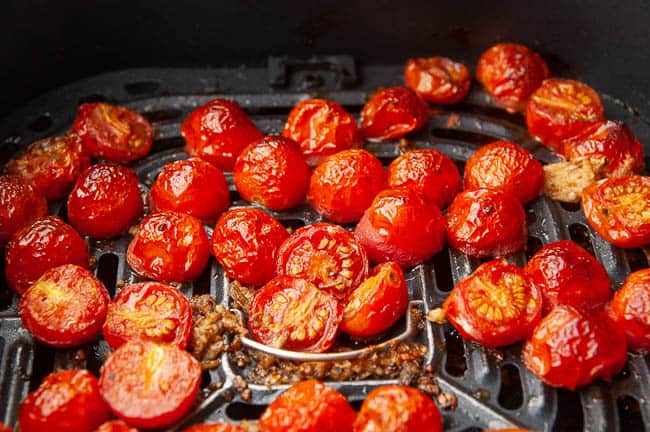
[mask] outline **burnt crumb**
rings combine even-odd
[[[97,258],[93,256],[90,256],[89,259],[89,264],[88,269],[92,271],[93,271],[96,269],[97,265]]]
[[[223,400],[227,402],[231,402],[234,398],[234,395],[231,390],[230,392],[228,389],[228,391],[224,391],[224,392],[222,395]]]
[[[236,281],[232,281],[230,284],[230,297],[232,301],[232,306],[242,311],[247,312],[253,295],[255,291],[253,287],[246,286]]]
[[[257,423],[246,420],[243,420],[240,426],[243,429],[247,432],[259,432],[259,427]]]
[[[122,289],[120,288],[122,288],[126,285],[126,281],[123,279],[118,279],[116,282],[116,288]]]
[[[248,384],[241,375],[235,375],[233,382],[233,386],[234,390],[240,394],[241,399],[247,402],[251,401],[252,395],[252,391],[248,388]]]
[[[443,410],[455,410],[457,407],[457,400],[456,396],[450,393],[440,393],[437,398],[438,402],[440,406]]]
[[[434,377],[429,373],[424,373],[426,374],[421,374],[416,378],[415,387],[428,395],[433,398],[441,394],[440,388]]]

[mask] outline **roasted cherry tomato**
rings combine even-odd
[[[626,361],[627,346],[623,329],[608,318],[603,310],[583,311],[568,305],[561,305],[554,308],[537,326],[525,344],[522,353],[525,365],[542,381],[554,387],[563,387],[572,390],[590,383],[599,377],[608,380],[622,369]]]
[[[58,200],[63,198],[70,192],[79,174],[90,165],[90,156],[83,147],[80,139],[74,134],[47,138],[32,143],[20,156],[11,160],[5,167],[6,171],[21,177],[44,195],[47,200]]]
[[[526,121],[529,133],[545,145],[558,152],[562,151],[562,141],[576,135],[595,123],[604,120],[604,110],[598,94],[590,87],[582,83],[567,79],[551,78],[543,81],[540,87],[531,95],[530,100],[526,107]]]
[[[111,420],[104,423],[93,432],[138,432],[137,429],[120,420]]]
[[[508,345],[527,338],[541,318],[542,304],[542,293],[531,277],[522,268],[509,264],[502,258],[481,265],[469,276],[459,282],[445,301],[443,307],[446,317],[462,336],[490,348]]]
[[[492,429],[490,430],[485,430],[482,432],[535,432],[527,429]]]
[[[484,52],[478,62],[476,74],[478,81],[482,83],[487,91],[496,103],[502,106],[509,112],[523,111],[530,96],[541,84],[543,80],[550,76],[549,69],[541,56],[527,47],[522,45],[511,43],[501,43],[493,46]]]
[[[115,349],[127,342],[132,340],[149,341],[164,344],[172,344],[184,349],[189,339],[192,325],[192,312],[190,304],[186,297],[176,288],[155,282],[145,282],[128,285],[122,289],[108,307],[108,312],[103,327],[104,338],[109,345]]]
[[[124,107],[111,105],[104,103],[87,103],[80,106],[73,125],[73,130],[81,139],[85,147],[89,150],[93,157],[126,164],[145,156],[151,151],[153,131],[151,124],[140,114]]]
[[[197,158],[185,160],[179,160],[166,164],[149,191],[149,199],[151,211],[172,211],[189,214],[206,223],[214,223],[219,214],[229,207],[230,201],[228,186],[225,176],[218,168],[207,162]]]
[[[354,432],[395,431],[416,431],[443,432],[442,418],[437,407],[430,397],[415,388],[399,385],[384,385],[371,391],[362,405],[354,424]]]
[[[406,64],[405,71],[405,80],[407,87],[414,91],[424,100],[436,104],[454,104],[460,102],[468,93],[470,86],[470,77],[468,69],[463,64],[444,57],[432,57],[428,58],[423,58],[409,59]]]
[[[233,177],[234,183],[242,198],[250,202],[256,203],[273,210],[284,210],[295,206],[304,202],[308,184],[309,174],[309,169],[297,144],[291,139],[278,136],[268,136],[258,142],[252,144],[245,148],[238,157],[233,170]]]
[[[598,308],[605,304],[611,296],[610,281],[604,266],[585,250],[571,240],[562,240],[547,245],[538,250],[525,267],[526,271],[541,290],[543,299],[543,314],[547,313],[554,307],[561,304],[571,305],[580,308]]]
[[[383,190],[377,195],[356,226],[355,235],[360,243],[365,249],[371,261],[377,263],[392,261],[406,267],[411,267],[424,262],[442,249],[445,237],[445,223],[444,218],[438,207],[425,201],[421,195],[406,187]]]
[[[188,428],[182,432],[246,432],[243,428],[233,424],[214,423],[212,424],[205,424],[195,425]]]
[[[6,244],[14,233],[24,226],[38,218],[45,216],[48,212],[47,203],[43,195],[22,179],[13,175],[0,175],[0,246]]]
[[[486,189],[477,189],[470,191],[464,191],[457,195],[447,211],[447,238],[450,246],[474,258],[494,257],[505,256],[523,248],[526,242],[527,234],[525,211],[520,201],[512,194],[498,190]]]
[[[205,268],[209,258],[209,242],[203,226],[199,220],[186,214],[166,211],[151,214],[142,221],[137,233],[129,245],[126,258],[129,265],[137,274],[147,278],[163,282],[187,282],[198,278]]]
[[[401,137],[424,126],[428,119],[427,107],[415,92],[405,87],[392,87],[378,90],[363,107],[361,114],[361,132],[364,137],[372,139],[385,140]]]
[[[384,186],[384,173],[381,161],[368,151],[361,149],[345,150],[325,158],[323,162],[314,169],[310,179],[307,197],[313,208],[324,217],[338,223],[348,223],[358,221],[375,196]]]
[[[282,135],[296,141],[299,145],[308,165],[313,167],[320,163],[323,157],[336,153],[342,150],[361,147],[362,142],[355,118],[344,110],[342,106],[332,101],[321,99],[303,100],[295,106],[290,113]]]
[[[650,269],[642,269],[629,275],[625,283],[621,289],[617,291],[607,308],[609,315],[625,332],[627,336],[628,348],[632,351],[646,353],[650,353]]]
[[[324,431],[351,432],[356,414],[343,394],[314,379],[296,383],[278,397],[268,406],[259,419],[258,423],[261,431],[268,432],[319,432]]]
[[[632,175],[619,178],[610,178],[593,184],[585,188],[582,193],[582,206],[586,217],[592,228],[598,232],[604,239],[617,246],[625,248],[633,248],[647,246],[650,242],[650,177]]]
[[[67,212],[70,222],[81,234],[100,239],[113,237],[121,234],[134,224],[143,212],[143,205],[138,186],[138,179],[134,171],[126,167],[113,164],[97,164],[91,166],[81,174],[68,198]]]
[[[38,389],[31,393],[22,401],[19,411],[20,432],[41,432],[45,430],[75,432],[91,432],[109,418],[110,414],[109,408],[100,395],[97,378],[86,370],[62,370],[46,376]]]
[[[275,275],[277,251],[280,246],[289,236],[285,227],[276,219],[264,211],[254,208],[237,208],[224,213],[216,223],[211,241],[211,252],[223,267],[228,277],[247,285],[260,286],[272,279]]]
[[[140,428],[150,429],[168,426],[182,418],[191,408],[198,394],[201,378],[201,367],[198,361],[187,352],[171,345],[159,345],[154,343],[133,341],[120,346],[104,363],[99,381],[100,393],[115,415],[128,423]]]
[[[470,157],[465,166],[464,186],[469,190],[483,188],[497,189],[514,194],[524,205],[538,197],[544,184],[544,173],[541,163],[534,159],[530,152],[513,143],[505,141],[495,141],[480,148]]]
[[[89,263],[88,246],[75,230],[56,216],[49,216],[36,220],[15,233],[5,252],[5,274],[9,285],[20,294],[27,290],[43,273],[52,268],[66,264],[73,264],[83,267],[88,267]]]
[[[5,424],[0,422],[0,432],[13,432],[13,429]]]
[[[320,289],[328,292],[333,295],[339,300],[345,300],[351,291],[357,287],[366,277],[368,273],[368,258],[365,251],[352,234],[340,226],[326,223],[316,223],[296,230],[280,247],[277,254],[277,274],[305,278],[311,281]]]
[[[304,352],[324,352],[332,345],[337,334],[342,317],[343,308],[334,297],[325,291],[320,290],[312,283],[305,279],[286,276],[277,276],[253,294],[249,310],[249,328],[253,337],[260,342],[272,347]]]

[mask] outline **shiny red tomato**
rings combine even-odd
[[[303,227],[295,231],[280,247],[277,254],[277,274],[304,278],[314,283],[316,287],[333,295],[339,300],[345,300],[352,291],[368,276],[368,259],[365,251],[352,234],[340,226],[327,223],[318,223]]]
[[[19,177],[12,175],[0,175],[0,246],[6,244],[14,233],[24,226],[38,218],[43,217],[48,213],[47,203],[43,195],[32,186]]]
[[[285,227],[276,219],[264,211],[254,208],[237,208],[224,213],[216,223],[211,241],[211,252],[223,267],[227,276],[244,284],[256,286],[260,286],[271,280],[275,276],[277,252],[279,247],[289,236]]]
[[[22,402],[19,411],[20,432],[41,432],[45,430],[75,432],[91,432],[109,418],[110,414],[109,408],[100,395],[97,380],[88,370],[63,370],[47,375],[36,391],[31,392]]]
[[[124,107],[111,105],[104,103],[87,103],[80,106],[73,125],[73,130],[81,139],[85,148],[89,150],[93,157],[103,159],[114,162],[126,164],[145,156],[151,151],[153,131],[151,124],[140,114]]]
[[[629,350],[644,353],[650,353],[650,269],[642,269],[629,275],[625,283],[621,289],[617,291],[607,308],[610,317],[616,322],[618,326],[624,330],[627,336],[628,346]]]
[[[269,136],[250,145],[243,150],[237,159],[233,171],[233,177],[234,183],[242,198],[250,202],[256,203],[273,210],[284,210],[295,206],[304,202],[308,184],[309,174],[309,169],[298,145],[291,139],[278,136]]]
[[[470,86],[470,77],[468,69],[463,64],[444,57],[432,57],[428,58],[421,58],[409,59],[406,64],[405,71],[405,80],[407,87],[414,91],[424,100],[436,104],[454,104],[460,102],[468,93]]]
[[[365,249],[371,261],[377,263],[393,261],[404,267],[411,267],[426,261],[442,249],[445,237],[445,223],[444,218],[438,207],[425,201],[421,195],[406,187],[383,190],[377,195],[357,225],[355,231],[355,235],[360,243]]]
[[[343,308],[333,296],[324,291],[319,289],[312,283],[305,279],[286,276],[277,276],[253,294],[249,310],[249,328],[253,337],[260,342],[272,347],[304,352],[324,352],[332,345],[337,334],[342,317]]]
[[[205,268],[209,258],[209,245],[208,238],[203,226],[199,220],[186,214],[166,211],[148,215],[142,222],[137,233],[128,246],[126,259],[131,269],[141,276],[161,282],[187,282],[198,278]]]
[[[137,429],[120,420],[111,420],[104,423],[93,432],[138,432]]]
[[[427,107],[415,92],[405,87],[391,87],[385,89],[381,89],[374,93],[362,109],[361,116],[361,133],[365,138],[383,140],[398,138],[423,127],[427,122],[428,118]]]
[[[67,207],[68,220],[81,234],[100,239],[108,238],[120,235],[133,225],[141,215],[143,211],[143,205],[138,185],[138,179],[134,171],[126,167],[113,164],[97,164],[91,166],[81,174],[68,198]]]
[[[289,114],[288,119],[281,135],[295,140],[299,145],[308,165],[312,167],[318,165],[324,157],[346,149],[361,147],[362,142],[355,118],[344,110],[342,106],[332,101],[321,99],[312,99],[299,102]]]
[[[324,217],[338,223],[348,223],[358,221],[375,196],[384,186],[384,173],[381,161],[368,151],[361,149],[345,150],[325,158],[323,162],[314,169],[310,179],[307,197],[312,207]]]
[[[622,369],[626,361],[627,346],[623,329],[608,318],[606,313],[601,310],[595,311],[583,311],[567,305],[561,305],[554,308],[537,326],[525,344],[522,353],[525,365],[542,381],[551,386],[568,388],[572,390],[590,383],[599,377],[608,380]]]
[[[268,406],[259,419],[258,424],[262,432],[321,432],[327,431],[352,432],[352,427],[356,414],[343,394],[314,379],[296,383],[278,397]]]
[[[0,432],[13,432],[13,429],[5,424],[0,422]]]
[[[205,424],[195,425],[188,428],[182,432],[245,432],[245,429],[233,424],[214,423],[212,424]]]
[[[72,227],[68,225],[56,216],[40,218],[16,232],[5,251],[5,273],[8,284],[18,293],[22,294],[46,271],[55,267],[66,264],[73,264],[83,267],[89,267],[89,257],[87,244]]]

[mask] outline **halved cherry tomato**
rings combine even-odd
[[[610,320],[604,311],[581,311],[569,305],[561,305],[556,307],[541,321],[525,344],[522,353],[524,364],[542,381],[551,386],[568,388],[572,390],[590,383],[599,377],[608,380],[622,369],[626,361],[627,346],[623,329]]]
[[[340,226],[327,223],[317,223],[300,228],[293,233],[280,247],[277,254],[277,274],[304,278],[314,283],[316,287],[333,295],[339,300],[345,300],[348,296],[366,277],[368,273],[368,258],[365,251],[352,234]]]
[[[289,236],[288,232],[280,222],[264,211],[254,208],[237,208],[223,214],[216,223],[211,241],[211,252],[223,267],[228,277],[247,285],[260,286],[272,279],[275,275],[277,251],[280,246]]]
[[[32,186],[19,177],[12,175],[0,175],[0,246],[6,244],[14,233],[24,226],[38,218],[43,217],[48,213],[47,203],[43,195]]]
[[[139,431],[135,428],[120,420],[111,420],[104,423],[93,432],[137,432]]]
[[[193,280],[199,277],[203,271],[209,259],[209,247],[208,238],[203,226],[199,220],[186,214],[166,211],[148,215],[142,222],[136,235],[129,244],[126,257],[129,265],[135,272],[144,277],[162,282],[185,282]]]
[[[541,318],[542,304],[542,293],[531,277],[522,268],[508,264],[503,258],[482,264],[469,276],[462,280],[455,286],[443,305],[445,316],[463,337],[478,342],[487,347],[497,347],[509,345],[528,337]]]
[[[326,431],[351,432],[356,414],[343,394],[314,379],[296,383],[278,397],[268,406],[259,419],[258,423],[261,431],[268,432],[322,432]]]
[[[95,158],[99,158],[118,163],[129,163],[145,156],[151,151],[153,131],[151,124],[140,114],[125,107],[111,105],[104,103],[85,103],[80,106],[73,125],[73,130],[81,139],[84,145]]]
[[[606,240],[615,245],[624,248],[633,248],[647,246],[650,242],[650,177],[632,175],[619,178],[610,178],[593,184],[582,190],[582,206],[586,217],[591,227]]]
[[[108,306],[108,311],[103,327],[104,339],[114,350],[130,340],[149,341],[164,344],[173,344],[184,350],[189,339],[192,325],[192,312],[190,304],[186,297],[177,289],[170,286],[155,282],[145,282],[125,286]]]
[[[520,249],[525,245],[527,233],[525,211],[520,201],[512,194],[497,190],[485,189],[460,192],[453,201],[447,211],[447,236],[450,246],[474,258],[497,257],[508,255]]]
[[[128,423],[140,428],[150,429],[168,426],[182,418],[190,409],[198,394],[201,377],[201,367],[198,361],[188,353],[172,345],[160,345],[149,342],[130,341],[118,348],[104,363],[99,381],[100,394],[108,404],[115,415]]]
[[[361,132],[364,137],[372,139],[385,140],[401,137],[424,126],[428,119],[427,107],[415,92],[405,87],[390,87],[392,88],[381,89],[374,93],[361,111]]]
[[[426,200],[442,209],[447,206],[462,188],[462,180],[457,167],[449,157],[439,151],[428,149],[420,149],[407,152],[392,161],[386,172],[388,186],[394,188],[405,186],[423,195]]]
[[[228,208],[230,204],[228,185],[223,172],[211,164],[198,158],[187,159],[167,163],[151,187],[149,194],[150,207],[152,212],[168,210],[188,214],[197,218],[206,223],[214,223],[219,214]]]
[[[97,378],[86,370],[63,370],[47,375],[36,391],[32,392],[22,401],[19,411],[20,432],[41,432],[45,430],[75,432],[91,432],[109,418],[110,414],[109,408],[100,395]]]
[[[621,289],[617,291],[607,308],[609,315],[625,332],[627,336],[628,346],[629,350],[644,353],[650,352],[650,269],[642,269],[629,275],[625,283]]]
[[[362,142],[355,118],[345,111],[343,107],[335,102],[322,99],[312,99],[299,102],[289,113],[288,120],[281,135],[292,139],[298,143],[308,165],[312,167],[318,165],[324,157],[346,149],[361,147]]]
[[[466,189],[488,188],[500,190],[514,194],[524,205],[538,197],[544,184],[544,173],[541,163],[534,159],[530,152],[513,143],[505,141],[495,141],[480,148],[470,157],[465,166],[464,184]]]
[[[371,153],[362,149],[351,149],[342,151],[327,157],[313,170],[310,180],[307,198],[314,209],[324,217],[338,223],[348,223],[358,221],[375,196],[384,186],[384,173],[381,161]]]
[[[362,405],[354,424],[354,432],[389,431],[416,431],[443,432],[442,418],[437,407],[430,397],[415,388],[399,385],[384,385],[376,388],[370,392]]]
[[[291,139],[278,136],[268,136],[246,147],[238,157],[233,170],[233,177],[234,183],[241,196],[248,201],[257,203],[273,210],[284,210],[295,206],[304,202],[308,184],[309,174],[309,169],[298,145]]]
[[[547,245],[538,250],[528,262],[525,269],[542,291],[543,303],[543,313],[547,314],[552,308],[560,304],[566,304],[581,308],[598,308],[605,304],[611,297],[610,281],[604,266],[585,250],[571,240],[562,240]]]
[[[121,234],[137,221],[143,211],[143,205],[138,185],[138,179],[134,171],[126,167],[113,164],[97,164],[91,166],[82,173],[69,196],[67,204],[67,212],[70,222],[81,234],[100,239],[112,237]]]
[[[5,168],[7,172],[22,177],[25,181],[30,183],[49,200],[58,200],[64,198],[72,188],[77,178],[90,164],[90,156],[83,147],[80,139],[74,134],[62,136],[46,138],[35,142],[28,146],[23,153],[6,164]]]
[[[183,431],[185,432],[246,432],[243,428],[233,424],[214,423],[212,424],[205,424],[195,425],[188,428]]]
[[[268,346],[303,352],[324,352],[332,345],[337,334],[342,317],[343,308],[333,296],[324,291],[320,290],[312,283],[305,279],[286,276],[277,276],[253,294],[249,310],[249,328],[253,337]]]
[[[409,59],[406,64],[405,71],[405,80],[407,87],[414,91],[424,100],[436,104],[454,104],[460,102],[468,93],[470,86],[470,77],[468,69],[463,64],[444,57],[432,57],[428,58],[421,58]]]
[[[527,47],[519,44],[509,43],[501,43],[493,46],[483,53],[478,62],[476,74],[478,81],[482,83],[487,91],[497,104],[501,105],[509,112],[523,111],[530,96],[541,84],[543,80],[550,76],[549,69],[541,56]]]
[[[441,250],[445,239],[445,223],[443,215],[434,204],[427,203],[421,195],[406,187],[383,190],[377,195],[356,226],[355,235],[360,243],[365,249],[371,261],[377,263],[393,261],[404,267],[412,267],[425,261]]]
[[[66,264],[73,264],[83,267],[89,267],[89,257],[87,244],[72,227],[68,225],[55,215],[37,219],[14,234],[5,251],[5,273],[8,283],[17,293],[21,294],[29,288],[43,273],[52,268]]]
[[[551,78],[544,80],[531,96],[526,108],[526,122],[530,134],[544,144],[557,152],[562,152],[562,141],[576,135],[595,123],[604,120],[604,110],[598,94],[590,87],[582,83],[567,79]]]

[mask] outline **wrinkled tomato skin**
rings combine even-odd
[[[9,162],[5,167],[7,172],[21,177],[44,195],[47,200],[58,200],[63,198],[70,192],[79,174],[90,165],[90,156],[83,147],[80,139],[74,133],[69,135],[46,138],[33,143],[20,155]]]
[[[631,248],[644,247],[650,243],[650,185],[650,177],[633,175],[624,177],[602,180],[583,189],[582,196],[582,207],[587,220],[591,226],[603,238],[614,245],[624,248]]]
[[[613,298],[607,307],[608,314],[616,323],[621,328],[625,331],[627,338],[629,350],[645,354],[650,352],[650,269],[642,269],[629,275],[625,283],[621,289],[615,293]]]
[[[36,390],[28,395],[20,405],[19,414],[20,431],[25,432],[40,432],[47,430],[73,432],[91,432],[109,418],[110,414],[109,408],[100,395],[97,378],[86,370],[62,370],[48,375]]]
[[[48,212],[47,202],[43,195],[19,177],[12,175],[0,175],[0,246],[6,244],[14,233],[24,226],[39,218],[46,216]]]
[[[245,432],[244,429],[236,425],[232,424],[215,423],[213,424],[205,424],[195,425],[188,428],[183,431],[185,432]]]
[[[209,258],[209,244],[207,235],[200,221],[194,217],[181,213],[165,211],[148,215],[142,222],[137,233],[128,246],[126,259],[129,265],[136,273],[144,277],[161,282],[187,282],[197,279],[205,268]]]
[[[143,204],[138,185],[138,179],[134,171],[126,167],[113,164],[97,164],[91,166],[81,174],[68,198],[67,207],[68,220],[81,234],[100,239],[104,239],[120,235],[133,225],[141,215],[143,211]]]
[[[424,100],[430,103],[444,105],[457,103],[464,99],[468,92],[470,87],[470,75],[467,66],[444,57],[432,57],[428,58],[421,58],[409,59],[406,64],[405,71],[405,80],[407,87],[414,91]]]
[[[300,204],[304,202],[307,190],[309,178],[309,169],[297,144],[291,139],[278,136],[269,136],[250,145],[243,150],[237,159],[233,171],[233,177],[234,183],[241,196],[247,201],[259,204],[272,210],[285,210]]]
[[[479,148],[468,160],[465,167],[464,185],[466,190],[472,190],[482,188],[498,189],[513,194],[524,204],[528,203],[538,197],[544,185],[544,173],[541,163],[534,159],[530,152],[513,143],[505,141],[495,141]]]
[[[352,426],[356,415],[346,398],[342,394],[319,381],[313,379],[295,383],[271,403],[263,413],[258,422],[261,431],[268,432],[318,432],[325,431],[352,432]]]
[[[312,99],[299,102],[290,113],[282,135],[291,139],[298,143],[307,163],[311,167],[318,165],[325,157],[343,150],[361,147],[362,142],[355,118],[344,110],[342,106],[332,101],[321,99]]]
[[[368,151],[361,149],[344,150],[328,157],[313,170],[310,180],[307,198],[313,208],[322,216],[337,223],[349,223],[358,221],[375,196],[384,186],[384,173],[381,161]]]
[[[138,432],[137,429],[120,420],[111,420],[104,423],[93,432]]]
[[[318,289],[314,284],[305,279],[286,276],[278,276],[270,281],[260,289],[253,294],[249,310],[249,328],[253,337],[260,342],[272,347],[304,352],[324,352],[332,345],[337,334],[342,317],[342,307],[335,298],[326,292]]]
[[[15,233],[5,251],[5,273],[8,283],[17,293],[22,294],[44,273],[51,268],[66,264],[74,264],[85,268],[89,266],[89,257],[87,244],[72,227],[68,225],[56,216],[48,216],[36,220]]]
[[[399,385],[384,385],[371,391],[362,405],[353,427],[354,432],[393,431],[417,431],[442,432],[443,428],[442,418],[437,407],[430,397],[415,388]]]
[[[230,204],[228,185],[223,172],[211,164],[197,158],[175,161],[165,165],[149,191],[149,200],[151,212],[172,211],[189,214],[206,223],[210,224],[215,222],[219,214],[226,210]]]
[[[477,67],[476,76],[496,103],[500,105],[510,112],[524,111],[530,95],[541,85],[542,81],[550,76],[549,69],[540,55],[523,45],[511,43],[501,43],[493,46],[484,52],[480,58]]]
[[[523,347],[522,355],[525,365],[542,381],[551,386],[567,388],[573,390],[588,384],[599,378],[608,380],[622,369],[626,361],[627,346],[623,329],[610,320],[604,311],[583,311],[567,305],[560,305],[553,309],[538,325]]]
[[[276,219],[264,211],[254,208],[239,208],[228,211],[221,216],[214,227],[211,243],[211,250],[213,255],[223,267],[227,276],[243,284],[255,286],[260,286],[266,283],[275,276],[277,251],[280,246],[289,236],[285,227]]]
[[[361,133],[365,138],[379,140],[387,140],[401,137],[424,126],[428,120],[427,108],[422,100],[411,90],[405,87],[392,87],[376,91],[364,106],[361,113]]]
[[[443,304],[444,315],[463,337],[477,342],[489,348],[507,346],[528,337],[541,318],[542,304],[542,295],[540,289],[533,280],[522,268],[508,264],[503,258],[482,264],[469,276],[458,283]]]

